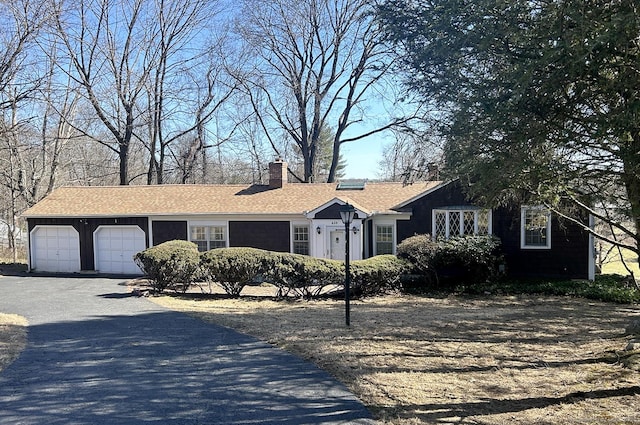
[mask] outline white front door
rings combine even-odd
[[[141,274],[141,271],[134,261],[133,256],[138,252],[142,251],[146,248],[145,241],[145,233],[137,226],[101,226],[96,231],[94,236],[95,250],[95,266],[96,270],[102,273],[127,274]]]
[[[331,230],[330,233],[330,258],[332,259],[344,261],[345,259],[345,234],[344,230]]]

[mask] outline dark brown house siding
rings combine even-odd
[[[154,246],[172,240],[188,240],[188,236],[187,221],[152,221],[153,244]]]
[[[322,210],[317,212],[314,217],[316,219],[336,219],[341,220],[340,210],[343,206],[338,203],[333,203],[335,204],[330,205]],[[358,219],[360,218],[357,212],[356,212],[353,219]]]
[[[521,249],[521,209],[517,208],[501,208],[493,211],[493,234],[500,238],[507,266],[507,273],[514,277],[537,276],[555,278],[566,278],[587,279],[589,266],[589,234],[575,223],[560,219],[552,213],[551,230],[551,249]],[[584,221],[588,224],[588,218],[584,216]]]
[[[88,218],[84,219],[76,218],[28,218],[28,227],[29,235],[37,225],[47,225],[51,226],[72,225],[79,234],[81,270],[95,270],[93,235],[96,229],[100,226],[119,225],[136,225],[142,229],[145,234],[145,241],[148,246],[148,219],[140,217],[116,217],[112,218]]]
[[[560,221],[557,216],[552,216],[551,241],[551,249],[521,249],[520,244],[520,205],[509,208],[492,209],[492,234],[500,238],[509,276],[520,277],[579,278],[584,279],[589,278],[589,234],[578,225],[567,221]],[[397,221],[397,243],[416,234],[432,234],[432,210],[444,207],[460,207],[472,205],[466,198],[458,182],[453,182],[420,198],[400,210],[411,211],[412,215],[410,221]],[[588,223],[588,218],[584,217],[584,222]]]
[[[280,252],[290,252],[291,247],[290,236],[290,221],[229,221],[229,246],[234,247],[249,247]]]
[[[412,213],[411,219],[407,221],[402,219],[397,222],[397,241],[398,243],[407,238],[419,234],[432,234],[432,211],[441,207],[471,205],[466,199],[462,192],[459,183],[453,182],[418,199],[401,209],[401,211],[408,211]]]

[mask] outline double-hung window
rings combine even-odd
[[[466,208],[455,208],[437,209],[433,211],[433,220],[432,222],[433,236],[438,239],[446,239],[458,236],[481,235],[486,235],[491,234],[491,210],[484,209]]]
[[[549,210],[544,207],[538,206],[523,206],[521,209],[521,248],[526,249],[551,249],[551,215]]]
[[[309,255],[309,225],[293,225],[293,252],[297,254]]]
[[[226,230],[225,226],[218,225],[212,226],[196,225],[190,227],[191,237],[191,241],[197,244],[198,250],[202,252],[217,248],[221,248],[226,247],[227,243],[226,238]]]
[[[378,255],[389,254],[393,254],[394,242],[393,225],[376,225],[376,245],[375,243],[376,250],[375,254]]]

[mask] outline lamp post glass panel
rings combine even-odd
[[[351,205],[347,203],[341,207],[340,212],[341,219],[345,226],[345,299],[345,316],[346,326],[350,326],[350,254],[350,247],[349,249],[350,241],[349,228],[355,216],[355,208]]]

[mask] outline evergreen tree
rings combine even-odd
[[[614,229],[614,237],[592,230],[598,236],[639,253],[640,201],[640,6],[637,0],[435,0],[420,2],[403,0],[386,2],[378,12],[391,40],[395,42],[411,77],[407,82],[410,88],[438,107],[444,124],[440,129],[446,141],[445,151],[448,173],[469,182],[469,193],[493,206],[515,197],[541,203],[560,214],[576,220],[586,210]]]

